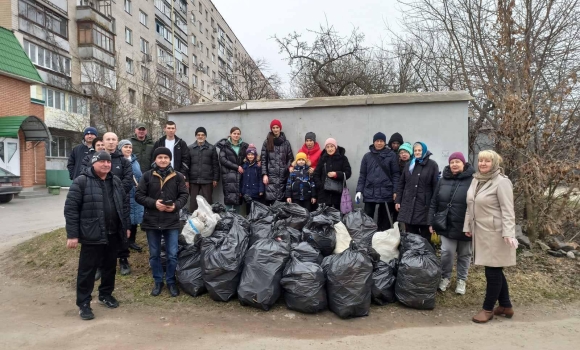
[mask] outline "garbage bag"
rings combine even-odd
[[[306,209],[297,204],[293,203],[284,203],[272,207],[276,214],[275,221],[284,221],[285,226],[301,231],[306,224],[310,218],[310,212]]]
[[[347,214],[343,217],[342,221],[345,225],[349,233],[351,238],[361,245],[363,247],[372,247],[372,239],[373,235],[377,232],[378,228],[372,217],[366,215],[362,209],[359,208]]]
[[[316,216],[324,216],[330,219],[333,223],[333,225],[341,221],[341,214],[339,210],[329,206],[323,203],[324,204],[320,204],[317,210],[311,213],[311,218],[315,217]]]
[[[318,215],[313,217],[303,229],[303,236],[305,240],[320,250],[324,257],[332,254],[336,245],[336,232],[334,228],[334,223],[330,217],[323,215]]]
[[[380,255],[383,262],[387,263],[393,259],[399,259],[399,246],[401,239],[401,235],[399,231],[399,226],[396,222],[394,228],[384,231],[376,232],[372,238],[372,246]]]
[[[303,262],[313,262],[311,263],[321,264],[323,260],[323,257],[319,250],[318,250],[309,243],[307,242],[302,242],[292,248],[292,251],[296,252],[299,256],[299,259]]]
[[[250,239],[249,243],[251,247],[258,239],[266,238],[271,238],[273,235],[273,226],[275,219],[275,214],[273,210],[269,207],[263,204],[254,201],[252,204],[248,219],[250,223]]]
[[[337,222],[334,226],[336,233],[336,244],[334,249],[333,254],[339,254],[348,248],[352,239],[351,238],[346,227],[342,222]]]
[[[201,295],[207,292],[202,276],[201,259],[201,239],[196,239],[198,240],[194,243],[185,247],[185,249],[178,255],[178,262],[176,270],[176,279],[181,289],[188,294],[194,297]]]
[[[218,222],[221,218],[219,214],[213,212],[211,207],[203,196],[197,195],[196,199],[198,207],[191,216],[187,218],[185,225],[182,230],[182,234],[185,238],[188,244],[192,244],[194,240],[194,236],[199,233],[203,237],[207,237],[213,233]]]
[[[219,214],[223,213],[227,211],[225,205],[221,203],[213,203],[215,204],[211,205],[211,208],[214,213],[218,213]]]
[[[302,242],[302,232],[291,227],[285,226],[285,221],[279,221],[274,224],[273,236],[280,236],[287,237],[290,243],[291,247],[293,247]]]
[[[373,265],[373,260],[378,260],[378,256],[374,257],[371,254],[372,248],[360,248],[355,241],[352,241],[348,249],[340,254],[326,257],[323,261],[322,265],[327,281],[327,289],[329,309],[342,318],[367,316],[369,312],[371,302],[371,298]]]
[[[393,259],[387,263],[382,260],[382,259],[375,263],[372,279],[373,279],[372,294],[372,298],[373,302],[379,305],[384,305],[388,303],[393,303],[396,301],[395,292],[395,288],[397,271],[398,259]]]
[[[441,277],[441,271],[439,259],[437,258],[433,249],[426,239],[418,235],[409,233],[402,235],[401,244],[404,248],[398,268],[395,291],[396,297],[401,303],[409,307],[420,309],[431,309],[435,308],[435,300],[437,288]]]
[[[246,254],[244,261],[244,266],[240,282],[237,291],[240,304],[251,306],[267,311],[271,308],[281,295],[281,287],[280,282],[284,268],[289,258],[290,250],[290,244],[285,237],[276,236],[275,238],[260,239],[250,247]]]
[[[315,313],[327,309],[327,302],[324,273],[319,264],[307,261],[295,250],[291,252],[291,257],[284,270],[282,279],[280,283],[285,292],[284,295],[285,303],[289,309],[305,313]]]
[[[229,301],[236,293],[243,265],[243,261],[248,247],[249,237],[248,229],[249,225],[245,219],[238,215],[229,213],[229,216],[222,218],[216,226],[216,229],[212,235],[202,240],[201,257],[201,263],[203,279],[209,294],[212,299],[218,301]]]

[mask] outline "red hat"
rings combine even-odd
[[[271,121],[270,125],[270,129],[272,129],[272,127],[276,125],[281,129],[282,129],[282,125],[280,121],[276,119],[275,119]]]
[[[451,160],[455,159],[459,160],[463,163],[465,164],[466,162],[464,155],[460,152],[453,152],[449,157],[448,161],[451,162]]]

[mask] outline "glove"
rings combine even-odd
[[[360,204],[360,199],[361,201],[362,194],[361,192],[357,192],[355,196],[355,198],[356,204]]]

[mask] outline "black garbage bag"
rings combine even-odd
[[[378,305],[384,305],[388,303],[392,303],[396,302],[395,291],[396,280],[398,261],[397,259],[392,259],[387,263],[381,260],[375,263],[372,279],[373,279],[372,294],[372,301]]]
[[[217,223],[221,230],[216,229],[212,235],[202,240],[201,257],[201,263],[203,280],[211,298],[216,301],[229,301],[236,293],[243,266],[243,261],[248,247],[249,237],[248,229],[249,225],[245,219],[238,215],[232,214],[231,216],[223,218]],[[221,229],[229,227],[227,231]]]
[[[291,257],[284,270],[283,276],[280,283],[285,292],[284,297],[286,304],[289,309],[305,313],[315,313],[327,309],[327,302],[324,273],[320,265],[312,262],[304,261],[303,257],[295,250],[291,252]]]
[[[399,263],[396,280],[395,294],[397,299],[403,304],[409,307],[419,309],[431,309],[435,308],[435,300],[437,288],[441,277],[441,269],[439,260],[429,242],[424,238],[418,235],[409,233],[401,236],[401,245],[404,246],[402,255]]]
[[[323,257],[320,251],[307,242],[300,242],[300,243],[292,247],[292,251],[297,252],[302,262],[310,262],[315,263],[320,265],[323,261]]]
[[[288,203],[286,202],[272,207],[276,214],[275,220],[278,222],[280,221],[284,221],[284,225],[299,231],[301,231],[306,224],[310,218],[310,212],[306,209],[297,204],[293,203]]]
[[[275,221],[275,214],[273,210],[269,207],[261,203],[254,201],[251,206],[251,210],[248,216],[248,219],[250,223],[250,239],[249,243],[251,246],[260,239],[273,237],[273,225]]]
[[[290,245],[287,237],[276,236],[275,238],[260,239],[250,247],[246,254],[244,261],[244,267],[239,286],[237,290],[240,304],[255,307],[267,311],[274,305],[281,295],[281,289],[280,282],[284,268],[289,258],[290,250]]]
[[[227,211],[225,205],[221,203],[214,203],[211,207],[213,212],[216,213],[221,214]]]
[[[367,316],[370,310],[373,266],[373,261],[378,260],[377,254],[373,252],[372,248],[359,248],[356,242],[351,241],[349,248],[339,254],[329,256],[324,259],[322,265],[327,282],[327,289],[329,309],[342,318]]]
[[[202,239],[197,239],[194,243],[185,247],[180,253],[178,257],[178,262],[176,270],[176,278],[179,285],[182,290],[193,297],[197,297],[207,292],[202,276],[201,259],[201,243]]]
[[[362,209],[359,208],[347,214],[343,217],[342,221],[345,225],[352,239],[356,241],[360,246],[365,247],[372,247],[372,236],[376,233],[378,229],[377,225],[370,216],[366,215]]]
[[[274,222],[272,235],[273,237],[280,236],[285,237],[290,243],[291,247],[295,246],[302,241],[302,232],[286,225],[286,222],[283,220]]]
[[[336,245],[336,232],[333,221],[331,218],[325,215],[317,215],[312,217],[303,230],[303,238],[319,250],[325,256],[331,255],[333,252]]]
[[[320,204],[317,210],[311,213],[311,218],[322,215],[323,216],[328,217],[333,223],[333,225],[341,221],[341,214],[339,210],[332,207],[328,206],[325,204]]]

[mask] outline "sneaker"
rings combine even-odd
[[[121,275],[128,275],[131,273],[131,269],[129,264],[127,258],[121,258],[123,259],[119,259],[120,271]]]
[[[79,314],[81,319],[84,320],[89,320],[94,319],[94,315],[90,306],[90,304],[86,303],[88,304],[83,304],[83,305],[79,307]]]
[[[95,281],[99,280],[101,277],[101,269],[99,268],[98,267],[95,275]]]
[[[466,281],[464,280],[457,280],[457,284],[456,288],[455,293],[462,295],[464,295],[466,292]]]
[[[98,299],[100,303],[109,308],[117,308],[119,305],[118,301],[111,295],[104,295],[99,297]]]
[[[443,292],[445,292],[450,284],[450,279],[446,278],[442,278],[439,284],[438,289]]]

